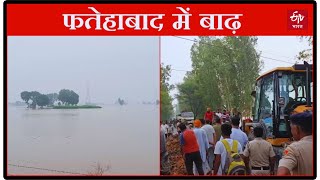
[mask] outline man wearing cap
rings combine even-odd
[[[197,139],[193,130],[187,129],[186,125],[184,123],[180,123],[178,127],[181,132],[179,138],[180,136],[180,140],[181,150],[183,154],[185,162],[185,164],[188,175],[194,175],[193,172],[193,163],[195,164],[199,175],[204,175],[203,169],[202,166],[202,161],[199,149],[199,146],[197,142]]]
[[[207,153],[209,148],[209,144],[206,132],[205,130],[201,128],[201,121],[197,119],[197,120],[194,121],[194,128],[193,130],[196,136],[197,141],[200,151],[201,158],[202,162],[202,167],[205,174],[206,174],[212,170],[213,169],[210,169],[207,159]],[[196,174],[197,176],[198,173],[194,165],[194,174]]]
[[[251,175],[267,175],[274,174],[275,153],[271,144],[262,138],[263,134],[263,128],[259,126],[254,128],[253,132],[254,132],[255,139],[247,143],[246,147],[243,153],[245,163],[247,168],[247,172],[250,172],[250,168],[251,170]],[[251,169],[249,165],[249,163],[251,165]]]
[[[301,113],[295,114],[290,117],[290,122],[291,132],[295,141],[291,144],[284,150],[282,158],[279,163],[279,166],[277,175],[313,175],[313,171],[314,169],[313,165],[314,159],[313,155],[312,124],[312,112],[305,112]]]

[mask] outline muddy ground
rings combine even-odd
[[[169,155],[169,159],[171,167],[170,171],[171,171],[170,175],[187,175],[183,157],[181,153],[178,136],[173,136],[175,137],[169,137],[167,140],[167,150]]]

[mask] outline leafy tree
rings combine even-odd
[[[20,96],[21,94],[21,99],[25,101],[29,108],[29,101],[31,98],[31,93],[27,91],[24,91],[22,92],[21,92]]]
[[[300,40],[302,41],[307,40],[308,44],[308,47],[300,52],[299,53],[296,57],[298,59],[297,64],[299,60],[300,61],[303,61],[312,62],[312,53],[313,37],[311,36],[300,36]]]
[[[55,101],[56,102],[58,99],[58,94],[56,93],[49,93],[51,94],[47,94],[47,95],[49,99],[49,105],[53,105]]]
[[[49,99],[47,95],[42,94],[38,96],[37,95],[36,101],[37,105],[41,107],[42,108],[44,107],[42,106],[47,106],[49,103]]]
[[[70,90],[65,89],[61,89],[63,90],[60,90],[58,96],[58,100],[59,100],[64,104],[68,104],[69,101],[68,100],[70,96],[70,92],[71,94]]]
[[[63,104],[70,105],[68,104],[73,105],[74,105],[78,104],[79,100],[79,95],[73,91],[71,90],[65,89],[63,89],[59,91],[58,100],[60,100]]]
[[[201,115],[199,114],[202,112],[204,108],[203,98],[200,91],[194,76],[189,76],[184,79],[184,83],[177,85],[177,86],[179,93],[177,96],[177,98],[179,102],[180,107],[185,110],[188,111],[192,111],[194,114],[196,118],[200,118]]]
[[[177,96],[181,107],[186,107],[194,109],[193,111],[198,111],[196,107],[201,107],[202,111],[199,114],[204,113],[206,105],[214,109],[223,108],[230,110],[234,108],[238,109],[245,113],[249,114],[253,103],[251,92],[254,87],[255,81],[263,64],[259,58],[260,54],[256,51],[257,37],[199,37],[199,41],[193,44],[191,49],[192,69],[183,83],[179,85],[179,95]]]
[[[165,64],[161,64],[161,81],[160,79],[161,85],[160,89],[161,103],[161,120],[164,121],[169,119],[173,113],[172,100],[172,99],[169,94],[169,91],[173,89],[174,87],[174,86],[169,84],[168,82],[170,78],[171,68],[169,65],[165,66],[163,65]]]
[[[121,105],[121,106],[124,105],[125,105],[125,101],[120,98],[118,98],[117,103]]]
[[[79,95],[73,91],[71,91],[70,94],[69,100],[69,104],[73,105],[77,105],[79,101]]]
[[[170,80],[171,74],[171,66],[167,65],[165,66],[162,62],[161,67],[161,89],[164,90],[169,91],[173,89],[174,87],[174,86],[169,84],[168,81]]]
[[[37,100],[38,96],[39,96],[42,94],[36,91],[31,91],[30,94],[30,98],[32,101],[31,107],[34,109],[35,109],[37,104]]]

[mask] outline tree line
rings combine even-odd
[[[193,112],[197,118],[202,117],[207,107],[210,107],[214,110],[219,108],[228,110],[237,109],[245,115],[250,115],[253,104],[253,99],[250,94],[254,88],[256,78],[258,77],[262,66],[262,62],[259,58],[260,54],[256,49],[257,41],[257,37],[199,37],[199,40],[193,44],[191,49],[192,71],[187,73],[183,83],[176,85],[179,92],[176,96],[178,100],[180,109],[186,109]]]
[[[183,82],[174,86],[169,84],[171,69],[170,65],[161,64],[161,120],[167,120],[172,115],[173,109],[171,104],[172,100],[168,92],[176,87],[179,93],[174,96],[177,98],[179,108],[183,111],[192,111],[196,118],[201,118],[205,112],[206,107],[210,107],[214,110],[219,109],[226,109],[231,111],[240,112],[245,116],[250,116],[254,101],[250,94],[254,89],[255,81],[258,76],[263,66],[263,62],[260,58],[260,53],[256,48],[258,38],[253,36],[243,37],[213,37],[208,36],[200,37],[192,46],[190,52],[192,63],[192,70],[187,73]],[[298,61],[312,61],[312,49],[310,48],[314,39],[310,36],[302,36],[300,40],[307,40],[309,47],[299,53],[296,57]]]
[[[36,91],[22,91],[20,95],[22,100],[24,100],[27,105],[28,108],[36,109],[36,106],[40,106],[41,109],[45,106],[53,106],[55,102],[60,101],[58,104],[61,105],[77,105],[79,101],[79,95],[72,90],[64,89],[63,89],[59,91],[59,93],[42,94]]]

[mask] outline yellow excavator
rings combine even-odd
[[[302,64],[296,64],[291,67],[279,67],[265,73],[256,79],[255,89],[251,94],[255,99],[254,106],[252,110],[253,118],[251,123],[244,123],[244,129],[248,135],[251,127],[260,126],[264,127],[264,138],[273,145],[275,152],[277,156],[277,160],[281,159],[283,151],[285,146],[292,141],[292,137],[290,127],[290,122],[289,118],[291,114],[307,111],[313,111],[312,104],[312,89],[313,85],[312,74],[312,65],[305,62]]]

